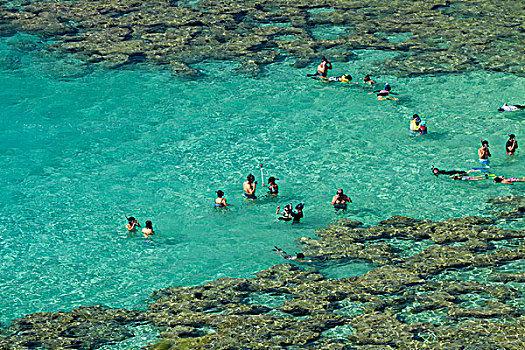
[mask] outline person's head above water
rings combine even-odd
[[[433,165],[431,169],[431,170],[435,176],[438,176],[440,172],[438,168],[435,168]]]
[[[324,55],[321,60],[323,62],[328,62],[328,61]]]
[[[342,190],[341,188],[337,190],[337,195],[339,196],[344,195],[344,193],[343,188]]]
[[[219,198],[222,198],[224,196],[224,192],[222,190],[218,190],[216,193]]]
[[[128,217],[128,220],[129,224],[133,224],[137,222],[136,217],[135,219],[132,215],[131,217]]]
[[[483,147],[489,147],[489,144],[487,140],[483,140],[481,143]]]
[[[298,203],[300,204],[296,205],[295,209],[298,210],[302,210],[304,208],[304,204],[302,203]]]
[[[250,174],[247,176],[247,180],[250,184],[251,183],[255,181],[255,179],[254,175]]]
[[[352,80],[352,76],[348,74],[346,74],[341,77],[341,78],[347,81],[351,81]]]
[[[274,177],[272,176],[268,178],[268,183],[270,184],[274,184],[277,179]]]
[[[145,225],[147,229],[151,229],[152,231],[152,222],[148,220],[149,221],[146,221]]]
[[[515,139],[515,135],[514,134],[510,134],[509,136],[509,140],[514,140]]]
[[[300,259],[304,259],[305,257],[306,256],[302,253],[296,253],[296,258]]]
[[[384,90],[391,91],[391,87],[387,82],[384,87]]]

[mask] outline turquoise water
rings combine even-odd
[[[67,58],[52,57],[42,52],[36,38],[18,36],[0,40],[0,158],[1,166],[0,267],[1,323],[31,312],[65,310],[81,305],[100,304],[115,307],[143,307],[151,291],[171,285],[195,285],[221,277],[253,277],[255,272],[284,261],[270,250],[276,244],[291,253],[300,249],[293,239],[310,235],[330,221],[345,217],[373,224],[394,214],[434,219],[489,213],[486,197],[524,194],[525,184],[506,186],[483,182],[454,182],[430,175],[429,166],[466,169],[477,165],[476,154],[480,138],[489,140],[493,154],[492,169],[506,176],[525,176],[523,153],[508,158],[504,151],[507,133],[513,132],[525,148],[524,112],[499,113],[495,111],[503,102],[525,103],[522,93],[525,79],[501,73],[483,72],[401,79],[390,76],[374,76],[382,84],[388,81],[401,100],[378,102],[367,87],[326,84],[304,77],[316,68],[298,70],[290,67],[291,59],[265,68],[261,77],[251,79],[237,72],[237,63],[207,62],[197,66],[205,77],[192,81],[176,79],[169,72],[146,66],[108,71],[91,68]],[[250,172],[260,181],[259,163],[264,164],[265,176],[277,176],[281,191],[279,197],[248,201],[242,198],[242,182]],[[346,63],[334,62],[334,75],[350,72],[356,78],[381,69],[379,61],[394,54],[363,50],[356,52],[356,59]],[[275,206],[300,201],[306,202],[304,222],[294,226],[276,221]],[[156,233],[151,243],[126,232],[124,215],[133,215],[143,222],[152,219]],[[354,201],[346,214],[335,214],[328,203],[338,187],[343,187]],[[410,137],[408,127],[413,112],[427,121],[430,134],[423,137]],[[336,270],[320,265],[328,277],[345,277],[366,272],[364,264],[349,265]],[[216,189],[222,189],[234,207],[225,212],[212,209]]]

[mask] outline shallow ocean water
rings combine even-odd
[[[102,304],[113,307],[144,307],[151,291],[172,285],[194,285],[222,277],[253,277],[255,272],[284,261],[271,251],[275,244],[291,253],[300,250],[294,239],[315,234],[315,230],[338,218],[350,218],[370,225],[396,214],[436,220],[471,215],[487,215],[493,211],[486,201],[489,196],[524,195],[525,184],[495,185],[489,181],[457,182],[431,176],[430,167],[465,169],[478,166],[476,152],[482,138],[490,141],[493,172],[507,176],[525,176],[523,151],[510,158],[503,152],[508,133],[514,133],[525,148],[525,112],[496,113],[502,102],[522,103],[525,79],[504,73],[473,72],[463,74],[402,78],[374,75],[379,89],[388,81],[401,100],[378,102],[369,87],[322,83],[305,76],[315,70],[315,65],[306,69],[290,68],[291,59],[265,68],[262,75],[254,79],[237,72],[237,63],[207,62],[195,66],[205,75],[193,81],[174,78],[169,72],[144,65],[108,71],[85,66],[75,60],[42,55],[38,38],[20,35],[0,40],[0,189],[3,195],[0,214],[0,276],[5,283],[0,284],[0,323],[36,311],[69,310],[80,305]],[[378,68],[378,61],[395,54],[362,49],[350,63],[334,62],[333,75],[352,74],[355,80]],[[252,172],[261,185],[259,164],[264,164],[264,177],[277,176],[281,192],[278,198],[263,197],[254,202],[242,199],[242,181]],[[298,226],[276,221],[275,206],[305,201],[305,218]],[[355,261],[343,266],[317,266],[329,279],[366,273],[372,267]],[[153,221],[156,234],[151,241],[145,241],[140,234],[127,234],[125,215]],[[347,213],[336,214],[328,203],[338,187],[344,188],[354,201]],[[417,113],[428,123],[429,135],[413,138],[407,129],[413,113]],[[226,211],[212,209],[216,189],[222,189],[233,207]]]

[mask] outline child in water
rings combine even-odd
[[[223,198],[224,194],[225,193],[221,190],[216,191],[217,197],[215,200],[215,204],[214,207],[217,208],[223,208],[227,206],[231,206],[231,204],[228,204],[225,198]]]
[[[276,185],[276,180],[279,180],[272,176],[268,178],[268,194],[272,196],[276,196],[278,193],[279,189],[277,183]],[[265,186],[264,183],[263,186]]]
[[[154,233],[152,226],[152,222],[148,220],[147,222],[146,220],[145,226],[142,230],[142,234],[143,233],[145,238],[147,238],[153,235]]]

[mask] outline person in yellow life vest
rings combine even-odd
[[[419,132],[420,130],[420,126],[421,120],[418,114],[415,114],[414,113],[413,118],[410,122],[410,131],[413,132]]]

